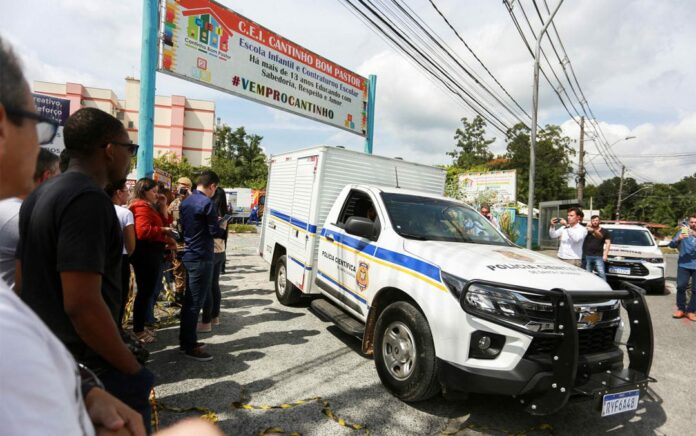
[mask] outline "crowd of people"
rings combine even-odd
[[[165,261],[167,252],[178,276],[182,302],[180,344],[185,356],[199,361],[213,358],[197,338],[197,326],[208,331],[219,316],[219,286],[213,287],[224,259],[225,222],[220,223],[220,209],[212,200],[220,180],[212,170],[200,174],[196,186],[178,190],[177,216],[169,213],[174,199],[163,186],[148,178],[138,180],[131,194],[125,180],[139,145],[133,144],[123,124],[112,115],[94,108],[83,108],[70,115],[63,129],[65,152],[59,157],[38,146],[52,142],[59,127],[56,122],[37,113],[18,60],[7,43],[0,38],[0,331],[0,346],[6,351],[0,361],[2,384],[0,415],[4,434],[150,434],[150,395],[156,376],[147,368],[141,350],[156,339],[156,331],[146,327],[168,266]],[[180,434],[218,434],[201,423],[185,423],[168,431]],[[132,333],[125,330],[132,268],[135,275]],[[196,325],[201,311],[206,306],[206,314],[201,325]]]
[[[600,219],[599,215],[593,215],[588,226],[581,225],[585,213],[579,208],[572,207],[567,210],[567,220],[555,217],[550,220],[549,231],[550,238],[559,238],[558,258],[567,263],[584,268],[590,272],[595,272],[606,281],[606,269],[605,265],[611,245],[611,235],[600,224]],[[684,318],[696,322],[696,213],[688,217],[686,222],[671,240],[669,246],[679,250],[677,265],[676,302],[677,308],[672,317],[677,319]],[[689,287],[691,295],[687,302],[687,291]]]

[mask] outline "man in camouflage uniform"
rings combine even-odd
[[[184,248],[183,240],[181,237],[177,242],[177,251],[176,255],[172,261],[173,271],[175,282],[176,302],[182,301],[186,284],[186,272],[181,257],[183,256]],[[172,227],[178,230],[181,235],[182,233],[179,227],[179,209],[181,202],[191,194],[192,182],[188,177],[182,177],[177,180],[176,197],[170,204],[168,208],[169,213],[173,218]]]

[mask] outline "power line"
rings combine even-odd
[[[373,16],[383,24],[380,25],[356,4],[351,0],[343,0],[343,2],[353,8],[365,21],[369,22],[369,26],[380,35],[387,38],[398,47],[399,51],[414,60],[421,69],[425,70],[429,75],[442,83],[448,90],[456,95],[494,128],[505,134],[510,127],[493,113],[458,82],[442,67],[404,35],[402,30],[396,28],[394,23],[378,11],[371,1],[369,5],[363,0],[358,0],[361,5]]]
[[[510,94],[481,60],[453,26],[450,22],[444,15],[434,2],[433,0],[429,0],[430,3],[435,10],[440,16],[455,35],[463,44],[472,55],[501,89],[520,110],[525,116],[531,120],[531,117],[522,107]]]

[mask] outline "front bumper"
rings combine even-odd
[[[593,400],[601,399],[604,395],[631,390],[639,390],[641,397],[647,390],[653,354],[653,333],[649,311],[641,289],[629,283],[621,283],[625,289],[611,292],[603,291],[566,291],[562,289],[544,290],[514,286],[483,281],[470,281],[460,295],[460,305],[469,314],[504,326],[535,338],[555,339],[556,344],[552,352],[541,356],[535,355],[525,356],[513,370],[507,372],[464,367],[450,362],[439,361],[440,381],[446,389],[516,396],[531,414],[541,415],[554,413],[565,405],[571,397]],[[535,332],[490,314],[472,309],[463,301],[471,284],[498,286],[545,297],[550,300],[554,308],[553,331]],[[610,350],[601,353],[580,355],[575,304],[589,303],[608,300],[620,300],[629,317],[630,335],[626,344],[618,344]],[[629,358],[629,367],[623,370],[623,352],[619,345],[624,345]]]

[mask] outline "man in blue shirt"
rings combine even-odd
[[[204,350],[203,344],[198,342],[196,330],[199,315],[206,298],[211,292],[213,273],[214,247],[213,237],[225,237],[226,230],[220,227],[217,212],[210,198],[215,192],[220,180],[218,175],[210,170],[206,170],[199,177],[197,181],[197,188],[180,204],[180,221],[183,232],[185,247],[184,255],[182,260],[187,271],[187,282],[181,314],[180,331],[179,335],[180,347],[187,357],[200,361],[207,361],[212,359],[211,355]]]
[[[691,214],[688,219],[688,226],[681,229],[674,237],[669,245],[672,248],[679,248],[678,268],[677,277],[677,311],[674,313],[673,318],[681,318],[686,317],[691,321],[696,322],[696,214]],[[691,297],[687,306],[686,302],[686,289],[690,280],[691,278]]]

